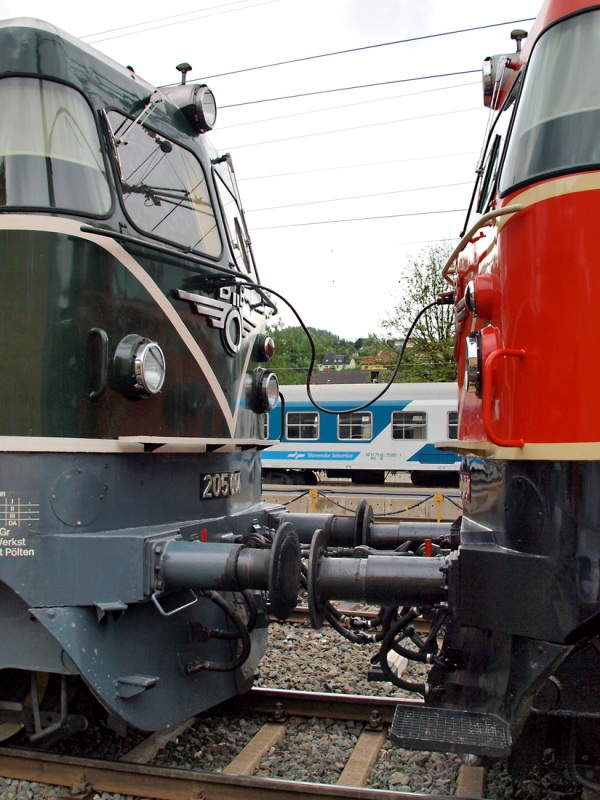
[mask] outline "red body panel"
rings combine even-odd
[[[525,444],[600,443],[600,372],[596,366],[600,351],[600,236],[600,171],[586,170],[530,182],[505,196],[492,199],[490,210],[521,204],[523,209],[512,215],[499,217],[473,235],[456,262],[456,304],[459,317],[467,311],[463,299],[468,282],[477,278],[478,316],[467,312],[457,325],[456,357],[459,363],[459,438],[464,442],[489,442],[498,447],[521,447]],[[525,63],[535,40],[550,22],[591,6],[578,0],[547,0],[520,56]],[[482,331],[481,356],[481,390],[465,392],[465,341],[470,332]],[[600,459],[600,447],[594,457]]]
[[[501,291],[496,306],[498,314],[488,321],[477,318],[476,328],[491,326],[497,330],[498,347],[523,350],[523,358],[504,356],[497,358],[491,375],[484,373],[492,382],[492,425],[499,438],[529,442],[600,442],[600,415],[597,408],[600,395],[600,371],[596,366],[600,352],[600,329],[597,299],[600,295],[600,240],[598,236],[600,199],[600,176],[598,172],[598,190],[568,193],[533,203],[507,221],[499,233],[496,245],[487,253],[486,246],[496,229],[488,229],[488,235],[469,246],[459,265],[459,285],[464,285],[482,269],[499,277]],[[461,439],[487,440],[483,425],[483,400],[464,390],[462,377],[464,370],[464,345],[460,342],[459,380],[461,387]],[[518,193],[504,201],[503,205],[519,203]],[[468,317],[461,338],[472,329],[472,319]],[[544,183],[566,184],[564,177]]]

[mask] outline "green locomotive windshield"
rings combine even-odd
[[[125,208],[134,225],[143,232],[214,257],[220,257],[222,247],[214,212],[204,173],[200,163],[191,152],[138,123],[112,110],[107,114],[115,141],[115,149],[121,172],[121,187]]]
[[[0,206],[46,208],[70,210],[85,214],[104,215],[110,211],[111,196],[98,134],[91,108],[78,92],[64,85],[34,78],[8,77],[0,80],[0,106],[4,111],[0,134]]]
[[[499,191],[504,194],[512,187],[543,176],[598,166],[600,162],[600,139],[598,132],[600,116],[600,12],[596,10],[574,16],[555,25],[542,36],[532,52],[525,78],[500,178]]]

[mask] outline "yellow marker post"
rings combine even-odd
[[[442,513],[441,506],[443,500],[443,496],[441,493],[437,493],[432,497],[437,504],[437,523],[441,522],[442,517]]]

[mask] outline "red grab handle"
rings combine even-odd
[[[505,439],[497,435],[494,431],[492,425],[493,371],[496,360],[503,357],[510,357],[522,359],[525,355],[525,351],[521,349],[500,348],[494,351],[486,358],[483,366],[482,385],[482,395],[483,417],[484,430],[490,442],[502,447],[523,447],[525,443],[523,439]]]

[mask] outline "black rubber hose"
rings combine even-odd
[[[220,608],[237,628],[238,634],[235,638],[240,638],[242,646],[240,652],[230,663],[223,663],[199,660],[185,664],[183,670],[185,674],[192,674],[200,671],[231,672],[242,666],[249,657],[251,649],[250,635],[240,614],[220,595],[215,590],[201,592],[201,594]]]
[[[249,633],[254,629],[257,617],[257,607],[252,593],[248,590],[243,590],[239,593],[243,596],[248,612],[248,621],[244,624]],[[227,640],[233,640],[241,638],[238,630],[233,631],[221,629],[206,629],[206,634],[208,638]]]
[[[378,657],[379,662],[386,679],[404,690],[422,694],[426,694],[426,684],[415,683],[404,680],[395,674],[391,669],[387,661],[387,657],[394,644],[394,637],[413,620],[419,616],[419,612],[415,610],[411,609],[404,615],[390,628],[383,641]],[[409,653],[405,657],[414,659],[415,653],[404,648],[401,648]]]
[[[325,602],[325,616],[331,625],[338,633],[351,642],[355,644],[367,644],[375,641],[374,635],[361,632],[356,633],[343,625],[330,610],[334,607],[329,602]]]
[[[427,636],[424,641],[424,647],[427,648],[433,643],[437,643],[437,635],[440,629],[445,622],[448,616],[448,612],[445,610],[438,610],[434,616],[433,620],[430,626],[430,629]]]
[[[241,593],[246,603],[248,610],[248,620],[246,624],[246,627],[249,632],[253,631],[255,627],[258,613],[255,598],[250,590],[244,589]]]

